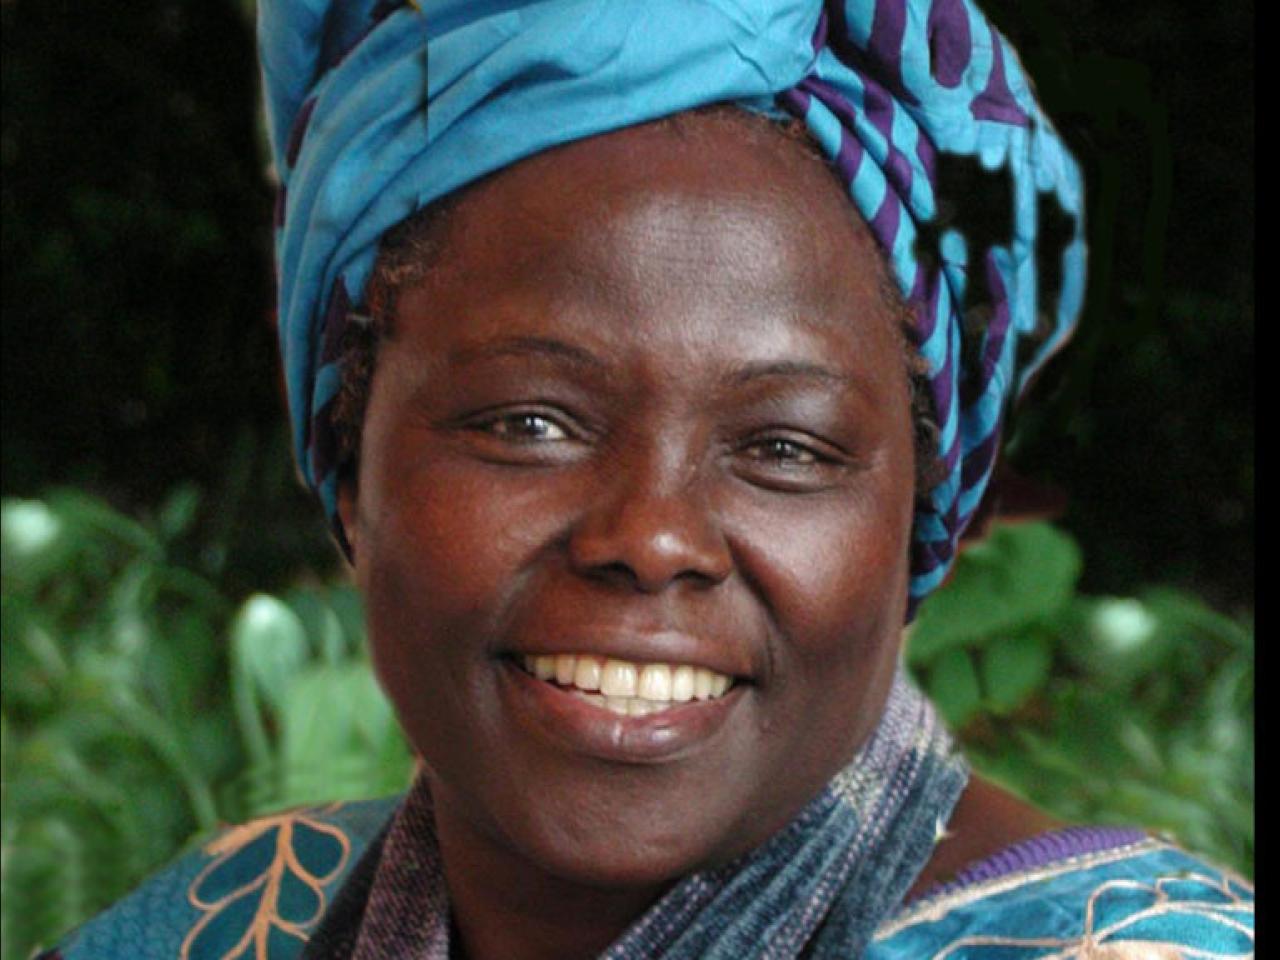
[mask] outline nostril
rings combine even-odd
[[[606,495],[586,506],[570,534],[568,546],[572,565],[584,575],[625,585],[646,592],[656,592],[677,581],[694,581],[708,586],[719,582],[729,575],[733,562],[725,537],[706,506],[704,494],[688,476],[682,482],[673,476],[660,477],[643,470],[631,470],[617,477],[617,484]]]
[[[615,582],[624,583],[630,586],[636,586],[639,579],[631,568],[622,562],[612,562],[587,567],[584,571],[590,578],[608,582]]]
[[[569,546],[573,565],[580,573],[593,579],[614,583],[645,592],[656,592],[677,581],[710,586],[723,581],[732,569],[732,559],[720,535],[710,532],[698,540],[667,531],[653,533],[644,537],[618,535],[592,538],[580,536]]]

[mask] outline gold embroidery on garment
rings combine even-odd
[[[1148,883],[1119,878],[1100,884],[1090,895],[1085,906],[1082,935],[1071,938],[994,936],[970,936],[955,940],[934,956],[934,960],[946,960],[964,948],[988,946],[1054,949],[1052,953],[1036,954],[1036,960],[1245,960],[1253,955],[1253,928],[1225,912],[1234,911],[1253,914],[1253,904],[1242,899],[1231,887],[1230,879],[1224,875],[1220,880],[1201,874],[1179,872]],[[1228,953],[1164,942],[1122,939],[1124,931],[1143,921],[1169,915],[1198,916],[1210,919],[1247,937],[1251,946],[1244,953]],[[1096,927],[1097,905],[1103,894],[1112,890],[1131,890],[1154,894],[1155,904],[1101,928]],[[1169,883],[1199,883],[1226,897],[1230,901],[1172,900],[1165,888]]]
[[[1169,844],[1153,839],[1145,839],[1110,850],[1063,859],[1048,866],[969,885],[954,893],[944,893],[917,901],[898,916],[879,928],[874,939],[878,941],[888,939],[908,927],[921,923],[930,923],[967,904],[1080,869],[1088,869],[1143,853],[1170,848]]]
[[[233,828],[218,836],[203,849],[215,858],[199,872],[188,888],[188,902],[204,914],[183,940],[179,960],[192,960],[190,950],[202,931],[224,911],[244,898],[258,894],[258,902],[252,918],[239,940],[216,960],[268,960],[268,942],[273,929],[306,942],[308,938],[307,929],[321,917],[326,904],[324,889],[344,868],[350,855],[350,840],[339,828],[316,818],[335,812],[343,804],[333,804],[322,809],[299,810],[261,818]],[[273,855],[265,870],[252,879],[211,902],[204,901],[197,892],[208,876],[270,831],[275,831]],[[301,863],[293,845],[294,831],[297,824],[331,837],[339,844],[340,854],[335,865],[323,875],[314,874]],[[291,874],[315,894],[316,906],[311,915],[300,921],[288,921],[281,916],[279,899],[286,872]]]

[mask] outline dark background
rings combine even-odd
[[[146,513],[184,482],[202,494],[203,543],[215,543],[218,555],[196,558],[248,591],[336,563],[313,505],[295,482],[287,444],[272,315],[271,194],[261,147],[251,3],[207,0],[131,0],[127,3],[3,0],[3,122],[0,139],[3,174],[3,451],[0,493],[34,497],[54,485],[74,484],[97,492],[124,510]],[[1217,607],[1243,614],[1253,606],[1253,27],[1248,3],[1106,3],[1089,0],[1003,0],[983,5],[1017,46],[1048,110],[1078,155],[1088,182],[1090,273],[1086,311],[1074,344],[1049,368],[1016,425],[1011,456],[1020,472],[1068,493],[1061,521],[1084,546],[1086,590],[1123,594],[1151,581],[1188,587]]]

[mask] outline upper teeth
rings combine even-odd
[[[598,691],[606,697],[630,697],[656,702],[685,702],[695,699],[712,699],[723,695],[733,681],[729,676],[700,667],[659,663],[638,663],[614,659],[603,659],[590,655],[559,654],[551,655],[523,656],[522,661],[525,669],[540,679],[556,682],[590,692]]]

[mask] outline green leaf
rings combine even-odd
[[[342,583],[330,588],[329,601],[343,627],[349,650],[363,650],[366,638],[366,624],[363,600],[358,590],[351,583]]]
[[[112,508],[100,499],[78,490],[65,488],[52,492],[48,498],[49,504],[65,522],[77,528],[76,535],[98,541],[105,537],[140,553],[158,557],[162,555],[162,547],[157,538],[143,525]]]
[[[1142,677],[1162,669],[1174,652],[1168,634],[1161,631],[1161,621],[1143,602],[1133,598],[1106,597],[1081,602],[1083,629],[1078,637],[1064,647],[1065,653],[1077,666],[1102,685],[1117,690],[1128,690]]]
[[[110,621],[113,646],[123,657],[139,656],[149,644],[151,637],[150,615],[155,605],[155,596],[153,576],[155,565],[148,557],[129,564],[113,582],[105,606]]]
[[[49,816],[27,823],[14,839],[15,854],[12,862],[5,865],[13,874],[14,887],[23,892],[25,911],[17,916],[22,926],[20,939],[30,942],[51,939],[85,918],[100,906],[87,869],[86,845],[82,832],[61,817]]]
[[[112,688],[105,705],[109,717],[132,736],[149,747],[166,772],[180,785],[187,795],[191,816],[202,825],[212,825],[217,819],[211,788],[201,775],[198,767],[173,726],[135,696],[135,692],[126,688]],[[62,769],[72,769],[75,765],[64,761]]]
[[[283,802],[288,805],[368,796],[367,780],[379,778],[379,758],[386,758],[388,743],[402,742],[391,706],[365,664],[351,663],[340,665],[316,665],[299,674],[289,689],[281,715],[281,761],[285,777]]]
[[[1132,761],[1132,769],[1136,772],[1149,777],[1158,778],[1166,773],[1166,765],[1158,743],[1148,727],[1135,721],[1131,718],[1126,718],[1121,724],[1117,732],[1118,738]]]
[[[25,583],[31,582],[57,562],[65,531],[64,521],[45,503],[38,500],[5,499],[0,504],[0,559],[5,581]]]
[[[1211,609],[1197,597],[1184,591],[1165,587],[1155,587],[1142,592],[1142,601],[1160,621],[1163,629],[1190,633],[1201,643],[1207,640],[1251,652],[1254,646],[1252,627]]]
[[[201,501],[201,493],[193,483],[183,483],[173,490],[160,508],[157,520],[161,538],[166,541],[173,541],[187,531],[195,520]]]
[[[29,616],[23,606],[5,597],[3,603],[3,642],[0,646],[0,663],[4,664],[0,676],[0,685],[7,705],[16,711],[43,713],[56,707],[59,691],[67,682],[71,669],[71,664],[55,638],[37,616]]]
[[[959,649],[953,649],[942,653],[929,669],[929,695],[950,726],[955,729],[959,729],[978,712],[981,702],[981,692],[977,673],[969,654]]]
[[[299,589],[290,592],[285,599],[297,615],[311,641],[312,648],[320,651],[320,657],[324,662],[336,663],[344,659],[346,648],[343,626],[335,611],[315,589]]]
[[[1052,664],[1051,643],[1042,635],[1027,633],[993,641],[983,648],[980,659],[982,683],[986,704],[993,712],[1003,715],[1012,712],[1046,684]]]
[[[912,663],[928,663],[947,649],[975,645],[983,639],[1015,632],[1021,627],[1055,613],[1070,601],[1082,566],[1080,550],[1070,536],[1043,522],[999,526],[986,541],[964,550],[958,558],[950,580],[923,604],[910,635],[908,654]]]
[[[266,594],[255,594],[244,603],[234,619],[231,630],[233,669],[251,681],[253,689],[274,709],[279,709],[292,679],[309,657],[309,647],[304,627],[298,616],[288,605]]]

